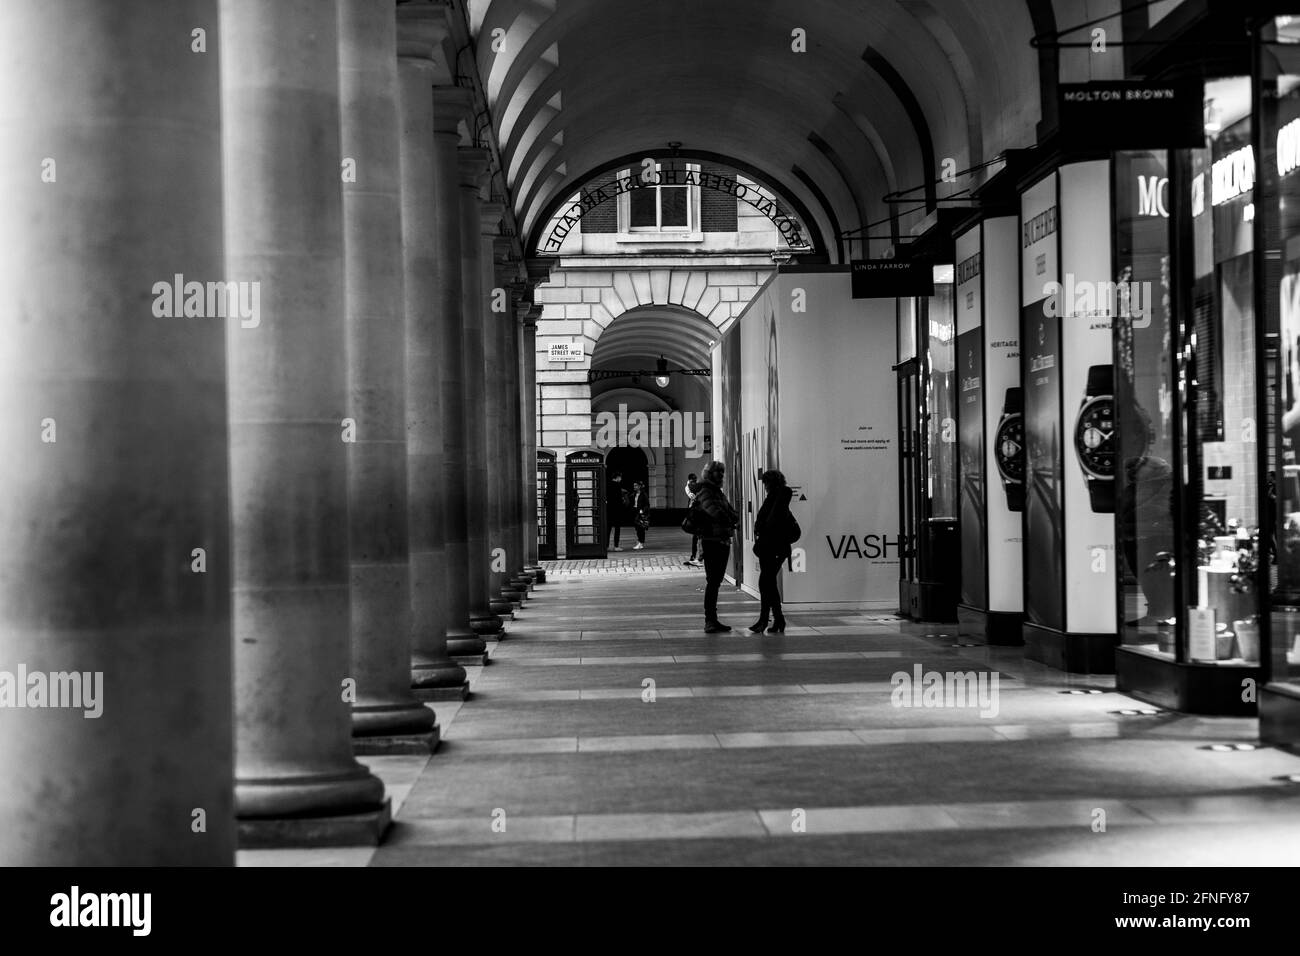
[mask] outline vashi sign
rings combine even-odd
[[[583,345],[579,343],[562,343],[548,345],[548,359],[553,362],[563,362],[582,361],[584,357]]]

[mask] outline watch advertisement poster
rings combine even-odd
[[[1018,222],[1014,215],[987,219],[982,226],[981,283],[983,295],[984,395],[987,495],[988,610],[1001,613],[1020,613],[1024,610],[1022,563],[1025,486],[1025,451],[1019,325],[1017,234]]]
[[[1024,547],[1025,612],[1029,623],[1064,632],[1064,531],[1062,489],[1063,453],[1059,334],[1059,314],[1049,297],[1053,285],[1059,284],[1057,178],[1053,172],[1021,195],[1020,247],[1021,253],[1021,318],[1022,394],[1025,450]]]
[[[955,240],[955,290],[958,442],[959,446],[959,509],[961,556],[961,603],[970,607],[987,611],[986,562],[986,486],[988,505],[992,505],[994,488],[987,485],[984,471],[983,352],[980,228],[976,225]]]
[[[1110,162],[1100,160],[1064,165],[1059,171],[1060,223],[1060,286],[1048,300],[1060,317],[1060,379],[1063,407],[1062,435],[1065,530],[1065,598],[1068,633],[1116,633],[1115,479],[1117,462],[1112,330],[1122,286],[1112,271]]]

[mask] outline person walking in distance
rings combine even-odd
[[[632,516],[637,542],[632,550],[644,550],[645,535],[649,525],[649,499],[645,484],[639,481],[633,483],[632,500]]]
[[[705,633],[730,632],[730,627],[720,622],[717,615],[717,599],[729,556],[731,541],[739,522],[738,515],[722,491],[721,484],[725,474],[723,462],[713,461],[705,468],[702,477],[696,482],[696,497],[692,506],[701,542],[701,552],[706,573],[706,584],[704,600]]]
[[[685,487],[685,491],[688,499],[688,509],[694,503],[696,496],[696,487],[697,475],[694,473],[690,473]],[[693,534],[691,544],[691,552],[689,557],[683,564],[689,567],[693,567],[698,566],[696,561],[697,551],[699,546],[700,538],[698,534]]]
[[[755,520],[754,529],[755,541],[752,549],[759,562],[760,572],[758,581],[761,603],[760,618],[748,628],[752,632],[783,633],[786,625],[777,580],[782,564],[792,555],[792,545],[799,535],[798,526],[789,508],[792,493],[783,474],[776,470],[767,470],[759,477],[767,493]],[[773,624],[768,627],[770,614]]]
[[[614,471],[609,474],[606,487],[606,509],[608,530],[612,535],[613,548],[609,548],[607,539],[607,550],[618,551],[624,550],[619,546],[621,528],[624,518],[623,500],[625,492],[622,482],[621,472]]]

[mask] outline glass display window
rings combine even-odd
[[[1270,631],[1265,649],[1266,677],[1272,682],[1300,687],[1300,16],[1276,17],[1262,32],[1259,86],[1261,128],[1259,137],[1261,193],[1260,228],[1266,256],[1262,257],[1260,290],[1261,328],[1271,346],[1267,353],[1271,379],[1277,384],[1270,396],[1275,426],[1271,431],[1266,460],[1265,525],[1274,557],[1268,571],[1271,590]]]
[[[1254,277],[1255,160],[1251,132],[1251,84],[1247,76],[1208,80],[1205,86],[1205,124],[1209,147],[1186,152],[1185,161],[1189,176],[1193,271],[1182,308],[1186,401],[1183,428],[1188,476],[1188,518],[1195,531],[1195,547],[1185,549],[1184,556],[1196,569],[1196,579],[1185,582],[1196,610],[1182,636],[1181,660],[1202,663],[1257,665],[1260,660],[1258,568],[1261,508],[1258,499],[1259,426],[1257,421]]]
[[[1171,230],[1170,157],[1168,151],[1124,152],[1115,156],[1116,308],[1115,313],[1116,513],[1122,643],[1147,646],[1173,658],[1178,628],[1178,516],[1180,508],[1180,436],[1175,410],[1175,331],[1171,309]]]
[[[923,301],[922,315],[927,323],[928,363],[929,374],[926,381],[930,436],[929,445],[930,463],[928,474],[931,519],[956,522],[958,512],[958,470],[956,352],[956,333],[953,292],[953,266],[936,266],[934,270],[934,294]]]
[[[1247,76],[1206,81],[1204,108],[1207,147],[1192,150],[1125,152],[1115,157],[1116,234],[1115,331],[1117,444],[1116,517],[1123,643],[1176,663],[1246,667],[1260,664],[1259,539],[1263,513],[1259,500],[1260,429],[1257,420],[1254,263],[1255,163],[1251,132],[1251,83]]]

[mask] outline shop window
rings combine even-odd
[[[1300,686],[1300,17],[1279,17],[1265,29],[1265,42],[1260,60],[1262,73],[1260,179],[1271,187],[1266,192],[1268,208],[1262,211],[1265,248],[1280,254],[1265,256],[1260,264],[1264,328],[1277,343],[1268,356],[1273,364],[1275,421],[1269,451],[1265,523],[1277,556],[1271,569],[1272,601],[1267,677],[1273,681]]]
[[[1260,425],[1257,420],[1256,341],[1254,270],[1255,161],[1251,143],[1249,78],[1228,78],[1206,82],[1205,123],[1208,145],[1205,149],[1121,153],[1116,158],[1117,313],[1115,323],[1120,466],[1117,472],[1117,529],[1120,548],[1124,643],[1182,663],[1257,666],[1261,659],[1257,570],[1264,513],[1259,500]],[[1168,189],[1168,217],[1151,197]]]

